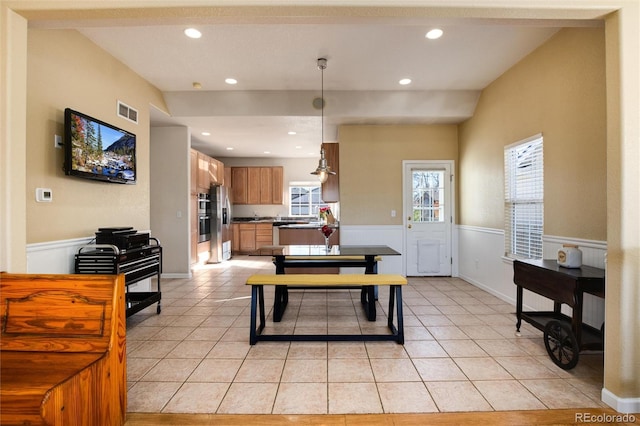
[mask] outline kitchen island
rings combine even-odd
[[[323,224],[316,221],[311,221],[307,218],[283,217],[276,218],[270,217],[239,217],[232,220],[233,237],[232,242],[232,249],[234,253],[247,254],[265,245],[280,244],[324,244],[324,237],[320,230]],[[338,226],[331,224],[334,231],[330,238],[330,244],[339,244],[340,240]]]

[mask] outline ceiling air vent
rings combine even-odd
[[[127,105],[120,101],[117,101],[117,114],[121,117],[133,122],[137,124],[138,122],[138,111],[135,109]]]

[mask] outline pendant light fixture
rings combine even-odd
[[[325,183],[330,175],[334,175],[337,173],[331,170],[327,163],[325,156],[325,152],[322,146],[324,142],[324,108],[325,104],[323,75],[327,65],[327,58],[317,58],[317,65],[321,72],[321,96],[320,101],[321,117],[321,146],[320,153],[321,155],[317,169],[310,174],[317,175],[321,183]]]

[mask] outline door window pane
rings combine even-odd
[[[413,196],[413,209],[412,216],[414,222],[444,222],[444,181],[445,175],[444,170],[412,170]]]

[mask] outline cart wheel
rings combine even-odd
[[[577,365],[579,356],[579,350],[577,341],[572,331],[569,326],[559,321],[553,320],[547,323],[544,330],[544,341],[548,354],[556,365],[565,370],[569,370],[573,368]]]

